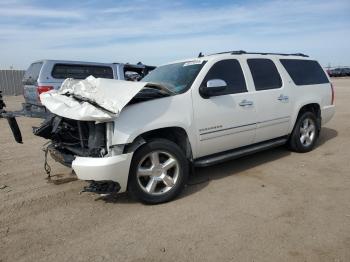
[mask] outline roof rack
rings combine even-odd
[[[273,55],[290,56],[296,56],[309,57],[309,56],[302,53],[293,53],[289,54],[283,53],[278,53],[260,52],[247,52],[243,50],[238,50],[234,51],[230,51],[222,52],[211,54],[210,55],[227,54],[231,54],[235,55],[240,54],[254,54],[269,55]]]

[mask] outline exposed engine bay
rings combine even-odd
[[[70,166],[75,156],[103,157],[108,153],[106,147],[106,123],[96,123],[92,121],[81,121],[73,120],[54,115],[44,121],[41,126],[37,128],[33,128],[33,133],[38,136],[51,140],[51,142],[48,148],[51,155],[55,160],[67,166]]]

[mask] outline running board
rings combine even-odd
[[[283,145],[289,140],[285,137],[281,138],[280,138],[259,143],[253,145],[247,146],[240,148],[215,154],[208,156],[202,157],[195,160],[194,161],[194,166],[197,167],[206,167],[212,165],[218,164],[226,161],[235,159],[261,151],[275,147]]]

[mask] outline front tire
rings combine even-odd
[[[313,150],[317,141],[319,134],[319,128],[317,124],[318,122],[316,117],[314,113],[310,112],[304,112],[299,116],[297,120],[294,128],[289,140],[289,145],[292,150],[296,152],[304,153]]]
[[[141,146],[134,154],[131,164],[128,189],[132,196],[144,203],[151,204],[157,204],[169,201],[178,196],[183,189],[187,181],[189,171],[188,162],[183,152],[178,145],[171,141],[164,139],[155,139]]]

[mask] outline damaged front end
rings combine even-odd
[[[144,82],[133,82],[90,77],[79,82],[69,78],[64,82],[59,90],[54,90],[41,94],[40,98],[43,104],[52,114],[38,127],[33,128],[34,135],[50,140],[45,150],[45,170],[50,176],[50,169],[47,163],[47,154],[50,153],[51,157],[58,162],[73,169],[79,180],[91,181],[91,185],[83,190],[97,193],[106,192],[125,192],[127,188],[129,171],[133,155],[133,150],[126,150],[124,145],[113,145],[114,128],[115,120],[120,114],[124,107],[133,104],[175,95],[172,91],[162,85]],[[22,142],[20,132],[14,115],[4,110],[5,105],[0,98],[0,116],[8,120],[17,142]]]
[[[37,128],[33,128],[33,134],[50,140],[46,148],[44,148],[45,154],[45,170],[50,178],[51,169],[47,163],[47,153],[49,153],[54,160],[68,167],[72,168],[79,179],[89,181],[89,185],[83,188],[82,192],[91,192],[101,194],[108,194],[120,192],[124,192],[127,187],[128,170],[130,163],[132,154],[121,154],[124,152],[118,152],[110,145],[111,137],[113,130],[113,122],[102,123],[98,123],[91,121],[82,121],[69,119],[54,115],[43,122],[41,126]],[[120,154],[115,156],[116,152]]]
[[[46,119],[40,127],[32,129],[35,135],[51,140],[48,150],[53,158],[64,165],[71,166],[76,157],[102,158],[111,155],[115,155],[116,148],[106,144],[111,143],[113,130],[114,121],[119,115],[122,109],[128,105],[169,96],[174,94],[169,90],[161,85],[149,83],[133,82],[105,79],[97,79],[93,77],[89,77],[81,81],[77,81],[70,79],[65,80],[60,89],[44,93],[40,96],[42,103],[53,113],[50,117]]]
[[[81,121],[64,118],[56,115],[54,115],[44,121],[41,126],[37,128],[33,128],[33,133],[38,136],[51,140],[48,149],[53,159],[66,166],[71,167],[72,163],[76,156],[87,157],[103,157],[107,155],[108,151],[106,145],[106,127],[107,123],[96,123],[92,121]]]

